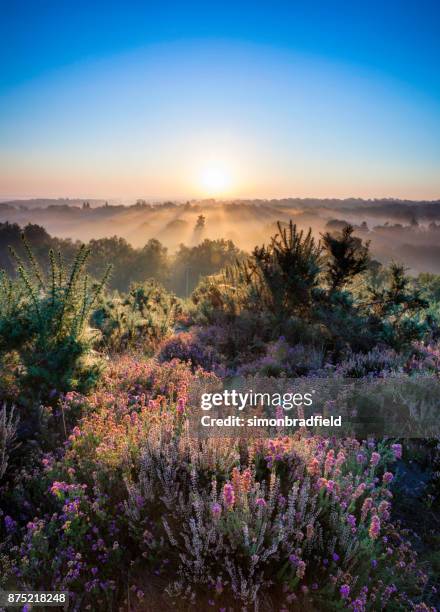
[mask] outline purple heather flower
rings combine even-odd
[[[10,532],[14,531],[15,528],[17,524],[9,515],[5,516],[4,521],[6,531],[10,533]]]
[[[394,478],[392,473],[390,472],[385,472],[383,476],[383,483],[385,484],[389,484],[393,479]]]
[[[333,553],[332,556],[333,561],[338,562],[340,559],[339,555],[337,553]]]
[[[340,592],[341,596],[343,599],[347,599],[349,597],[350,591],[350,586],[346,584],[345,584],[340,587]]]
[[[400,444],[393,444],[391,447],[392,450],[394,454],[395,459],[398,460],[402,458],[402,445]]]
[[[335,487],[335,482],[332,480],[328,480],[326,486],[327,490],[331,492],[333,492]]]
[[[361,464],[365,463],[366,459],[365,455],[363,453],[359,453],[356,455],[356,459],[357,463]]]
[[[217,503],[213,503],[211,507],[211,512],[213,516],[213,518],[217,520],[220,516],[222,511],[221,505]]]
[[[257,506],[261,508],[265,508],[267,505],[266,501],[262,498],[257,498],[255,503],[256,503]]]
[[[289,562],[293,565],[297,565],[299,561],[299,558],[295,555],[293,554],[289,556]]]
[[[354,515],[350,514],[347,517],[347,521],[350,526],[352,527],[356,527],[356,518]]]

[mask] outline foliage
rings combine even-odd
[[[189,389],[196,380],[218,388],[219,379],[198,369],[194,374],[186,365],[176,362],[161,364],[124,358],[111,364],[101,387],[88,397],[73,392],[63,399],[67,413],[82,404],[82,419],[73,430],[63,456],[45,455],[38,470],[21,483],[3,491],[5,517],[2,526],[4,542],[0,555],[8,551],[9,575],[17,586],[30,583],[34,588],[70,590],[74,609],[110,609],[127,597],[127,590],[141,603],[155,573],[162,576],[162,592],[167,584],[168,602],[186,599],[189,609],[196,605],[221,607],[254,606],[266,600],[268,609],[293,609],[299,604],[332,611],[350,605],[360,610],[413,609],[412,599],[419,597],[427,582],[427,574],[418,568],[416,556],[404,534],[392,522],[391,468],[403,450],[399,445],[301,435],[243,441],[219,437],[195,439],[186,421],[191,411]]]
[[[328,255],[327,271],[328,281],[332,291],[338,290],[353,280],[353,278],[367,269],[369,258],[368,248],[370,243],[363,245],[361,240],[353,236],[354,229],[351,225],[347,225],[341,231],[339,235],[328,232],[322,235],[323,245]]]
[[[102,335],[100,346],[111,352],[121,352],[128,349],[136,349],[147,353],[155,350],[160,342],[169,335],[172,328],[181,313],[180,301],[174,295],[170,294],[154,280],[131,285],[129,293],[122,297],[116,296],[106,296],[101,299],[92,315],[92,322],[100,331]]]
[[[239,249],[234,245],[232,241],[223,239],[215,240],[204,239],[199,245],[192,247],[188,247],[182,244],[179,248],[174,257],[170,281],[170,286],[178,295],[188,297],[203,276],[207,276],[218,273],[225,266],[234,262],[240,255]]]
[[[250,282],[260,287],[257,292],[265,296],[265,305],[277,315],[285,311],[309,317],[315,291],[318,285],[318,277],[320,272],[322,249],[320,245],[315,243],[311,229],[305,235],[303,231],[298,231],[296,226],[291,220],[287,228],[278,223],[278,232],[271,240],[269,246],[256,247],[247,265],[247,274]]]
[[[279,428],[276,437],[196,437],[193,429],[193,388],[223,389],[223,377],[246,375],[275,377],[281,386],[287,377],[324,378],[326,387],[354,377],[361,386],[358,405],[352,405],[352,395],[342,393],[335,409],[362,417],[362,385],[368,382],[379,405],[396,407],[396,419],[418,420],[428,433],[436,429],[438,406],[434,385],[440,366],[440,349],[433,333],[420,338],[433,322],[424,317],[426,302],[436,290],[432,279],[412,281],[399,266],[364,273],[369,249],[348,232],[320,243],[291,224],[281,225],[267,247],[257,248],[247,261],[228,241],[205,241],[193,248],[182,247],[174,260],[175,284],[190,265],[205,277],[192,295],[190,309],[153,279],[144,279],[167,270],[168,256],[159,243],[151,242],[143,264],[136,270],[139,251],[116,239],[95,241],[99,254],[93,262],[93,275],[105,275],[99,284],[89,279],[85,269],[91,255],[84,245],[66,267],[57,251],[51,251],[48,278],[26,240],[14,252],[16,275],[2,274],[0,297],[0,382],[2,396],[17,399],[17,409],[0,409],[0,586],[23,590],[69,590],[73,610],[159,609],[280,610],[435,610],[438,558],[424,554],[425,539],[416,541],[422,564],[410,543],[415,538],[399,524],[399,482],[408,480],[404,470],[425,458],[420,506],[425,524],[436,520],[438,440],[420,440],[417,445],[402,441],[325,437],[303,431],[291,435]],[[129,292],[102,294],[108,274],[101,265],[113,249],[122,262],[117,283]],[[19,456],[13,448],[26,437],[25,407],[32,407],[39,419]],[[107,367],[101,370],[96,348],[107,357]]]
[[[392,262],[390,269],[390,279],[386,287],[370,288],[370,301],[369,305],[374,323],[379,327],[384,341],[391,346],[397,349],[401,349],[409,345],[412,341],[421,339],[426,331],[426,325],[419,315],[427,307],[427,303],[420,295],[420,291],[411,287],[410,279],[406,276],[404,266]]]
[[[61,254],[50,251],[48,279],[42,272],[24,235],[23,241],[28,261],[27,266],[12,248],[11,253],[16,263],[17,280],[12,280],[2,272],[0,295],[0,351],[3,357],[16,351],[23,371],[19,374],[22,393],[31,401],[46,400],[72,388],[86,389],[93,385],[99,373],[99,363],[90,354],[92,337],[87,323],[93,307],[107,280],[110,268],[106,272],[100,283],[91,287],[85,268],[90,251],[84,246],[80,247],[69,272],[65,267]]]

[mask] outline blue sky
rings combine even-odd
[[[275,197],[291,195],[440,198],[440,2],[328,2],[166,2],[0,1],[0,196],[195,197],[212,194],[200,178],[208,167],[227,176],[224,195]]]

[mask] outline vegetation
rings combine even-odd
[[[225,377],[249,376],[256,384],[266,376],[279,385],[296,376],[333,385],[349,380],[378,383],[375,398],[424,423],[437,423],[438,402],[433,389],[440,367],[437,277],[422,276],[412,280],[397,263],[384,269],[370,260],[369,246],[345,226],[318,239],[290,223],[280,225],[269,243],[245,256],[228,241],[202,241],[194,247],[181,247],[170,267],[167,253],[156,240],[137,252],[121,240],[95,241],[96,254],[88,246],[68,245],[66,262],[45,233],[37,232],[39,247],[24,237],[11,249],[12,262],[0,279],[0,588],[70,591],[73,610],[211,609],[216,610],[395,610],[434,611],[438,603],[438,559],[432,552],[438,545],[440,482],[433,466],[440,465],[440,452],[434,428],[430,438],[414,440],[348,436],[338,439],[310,431],[291,433],[280,430],[265,438],[196,438],[190,428],[195,388],[221,389]],[[163,287],[158,278],[171,284],[173,272],[190,267],[202,277],[189,300],[182,300]],[[114,259],[118,288],[102,261]],[[350,398],[339,396],[337,410],[353,409]],[[42,245],[50,248],[46,274],[43,269]],[[1,228],[15,238],[15,226]],[[414,524],[415,507],[424,520]],[[382,394],[379,382],[391,380]],[[362,400],[360,395],[357,407],[362,418]],[[410,483],[416,470],[417,486]]]

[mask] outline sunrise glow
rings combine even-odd
[[[231,174],[225,166],[219,165],[210,165],[205,167],[204,167],[200,173],[199,184],[201,191],[207,196],[216,196],[225,195],[232,188],[232,179]]]

